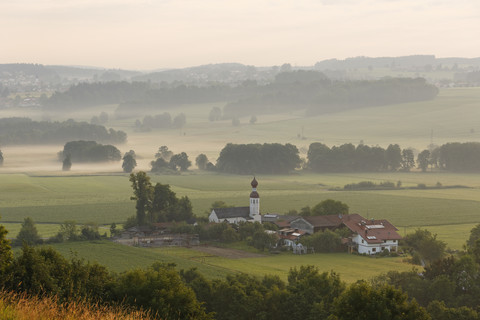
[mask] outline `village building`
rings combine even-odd
[[[217,223],[226,222],[230,223],[237,224],[241,222],[262,222],[262,216],[260,213],[260,198],[257,189],[258,183],[255,177],[254,177],[251,183],[252,190],[250,194],[250,205],[247,207],[216,208],[213,208],[209,216],[209,221]]]
[[[349,214],[345,215],[329,215],[298,217],[290,222],[290,226],[279,230],[280,236],[288,246],[293,242],[298,242],[302,236],[312,234],[321,231],[329,230],[333,231],[342,228],[347,228],[351,231],[351,236],[343,241],[348,247],[350,252],[357,252],[361,254],[368,254],[373,255],[386,250],[390,252],[398,252],[398,241],[403,238],[396,232],[399,230],[386,220],[368,220],[358,214]]]
[[[358,215],[362,219],[344,219],[343,224],[353,232],[349,246],[349,251],[356,251],[361,254],[367,254],[371,255],[379,253],[386,250],[390,252],[398,252],[398,242],[403,238],[396,232],[399,230],[386,220],[368,220]]]
[[[241,222],[256,222],[263,223],[267,222],[275,224],[279,227],[278,234],[284,245],[292,247],[297,246],[303,237],[322,231],[329,230],[333,231],[343,228],[347,228],[351,232],[351,236],[341,241],[348,246],[349,252],[357,252],[361,254],[368,254],[373,255],[386,250],[390,252],[398,252],[398,242],[402,237],[396,232],[399,230],[386,220],[368,220],[358,214],[334,215],[306,216],[285,216],[277,214],[260,215],[260,199],[257,189],[258,183],[255,176],[251,183],[252,190],[250,194],[250,205],[243,207],[219,208],[213,208],[209,216],[209,221],[216,223],[229,222],[227,223],[237,224]]]

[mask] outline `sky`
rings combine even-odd
[[[365,56],[374,57],[422,54],[433,54],[438,57],[480,57],[480,0],[241,0],[234,1],[214,0],[0,0],[0,63],[36,63],[48,65],[65,65],[92,66],[117,69],[150,70],[165,68],[179,68],[214,63],[234,62],[258,66],[271,66],[289,63],[295,66],[310,66],[321,60]]]

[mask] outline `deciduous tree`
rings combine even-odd
[[[16,245],[21,245],[25,243],[26,244],[30,246],[35,245],[42,242],[40,241],[42,241],[39,235],[38,236],[38,231],[33,220],[29,217],[25,218],[21,228],[17,236],[16,243]]]
[[[195,160],[197,167],[201,170],[206,170],[206,167],[209,161],[206,155],[202,153],[197,156]]]
[[[137,165],[136,161],[135,157],[136,158],[135,152],[132,150],[124,154],[122,166],[124,172],[127,173],[131,173],[136,166]]]

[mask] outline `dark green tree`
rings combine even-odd
[[[444,301],[435,300],[428,305],[427,310],[431,317],[436,320],[476,320],[480,319],[478,313],[474,310],[465,306],[457,308],[450,308],[446,306]]]
[[[418,154],[417,159],[418,168],[419,168],[423,171],[421,172],[426,172],[430,163],[430,151],[428,150],[424,150]]]
[[[391,171],[395,171],[401,166],[402,160],[402,155],[400,147],[398,144],[393,144],[395,145],[390,144],[387,148],[385,152],[385,158],[387,169]]]
[[[158,151],[155,155],[155,157],[156,159],[161,158],[168,162],[173,155],[173,152],[169,150],[167,146],[163,146],[159,147]]]
[[[63,171],[70,171],[72,165],[71,158],[69,154],[67,154],[64,159],[63,161],[62,168]]]
[[[477,240],[480,239],[480,224],[478,224],[473,228],[471,229],[469,238],[467,241],[467,246],[468,248],[472,248],[474,247]]]
[[[253,234],[252,241],[253,246],[258,249],[262,251],[263,251],[272,247],[276,244],[277,240],[277,239],[276,235],[267,233],[266,234],[265,230],[258,230]]]
[[[3,166],[4,161],[4,157],[2,152],[0,149],[0,166]]]
[[[147,213],[150,212],[152,203],[154,189],[151,184],[150,179],[144,171],[140,171],[137,173],[131,173],[129,179],[132,184],[133,192],[134,195],[129,199],[136,201],[136,219],[138,225],[142,225],[146,224]]]
[[[13,255],[10,244],[10,240],[6,239],[6,236],[8,232],[3,225],[0,225],[0,285],[6,274],[5,275],[7,268],[13,260]]]
[[[29,217],[26,217],[28,218],[25,218],[21,228],[15,242],[17,246],[24,244],[24,243],[30,246],[41,243],[42,241],[39,235],[38,236],[38,231],[33,220]]]
[[[209,161],[206,155],[202,153],[203,154],[200,154],[196,157],[195,162],[197,166],[200,170],[206,170],[207,165]]]
[[[169,164],[172,169],[177,170],[179,167],[180,171],[187,171],[188,169],[191,165],[191,161],[189,161],[188,156],[185,152],[181,152],[180,154],[176,154],[171,157]]]
[[[137,165],[136,161],[135,157],[136,158],[135,152],[132,150],[124,154],[122,166],[124,172],[127,173],[131,173],[136,166]]]
[[[415,167],[415,163],[413,151],[410,149],[403,149],[402,152],[402,156],[401,165],[402,171],[409,172],[411,168]]]
[[[302,266],[298,269],[295,267],[290,269],[288,276],[288,282],[287,289],[290,294],[287,299],[288,309],[289,313],[295,314],[297,319],[325,319],[333,312],[333,303],[345,289],[345,284],[342,282],[337,274],[333,272],[329,273],[326,272],[320,273],[317,267],[309,265],[310,266]]]
[[[419,306],[416,301],[410,301],[407,295],[391,286],[382,286],[375,288],[363,281],[360,281],[351,285],[335,302],[335,309],[334,313],[338,320],[425,320],[429,320],[430,318],[425,309]]]
[[[151,161],[151,172],[159,172],[168,171],[169,167],[169,163],[163,158],[160,157],[153,161]]]
[[[343,251],[341,240],[341,235],[327,229],[324,231],[316,232],[316,233],[306,238],[302,241],[306,246],[315,248],[315,252],[325,252],[325,253]]]
[[[442,258],[445,254],[446,243],[437,239],[437,234],[432,234],[429,230],[425,229],[418,229],[413,233],[408,234],[403,238],[403,243],[412,248],[416,252],[428,263],[430,263],[434,261]]]
[[[186,286],[173,266],[159,263],[155,263],[153,266],[146,270],[131,270],[121,274],[115,284],[114,293],[115,300],[154,311],[161,319],[212,319],[212,316],[207,314],[203,306],[197,301],[194,291]]]
[[[349,213],[349,209],[348,205],[340,201],[338,201],[331,199],[327,199],[323,201],[322,201],[316,205],[311,209],[311,215],[315,216],[318,215],[345,215]]]

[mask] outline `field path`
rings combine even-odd
[[[266,255],[256,253],[252,253],[240,250],[234,249],[224,248],[209,246],[194,246],[190,249],[194,250],[213,255],[227,258],[231,259],[254,258],[266,257]]]

